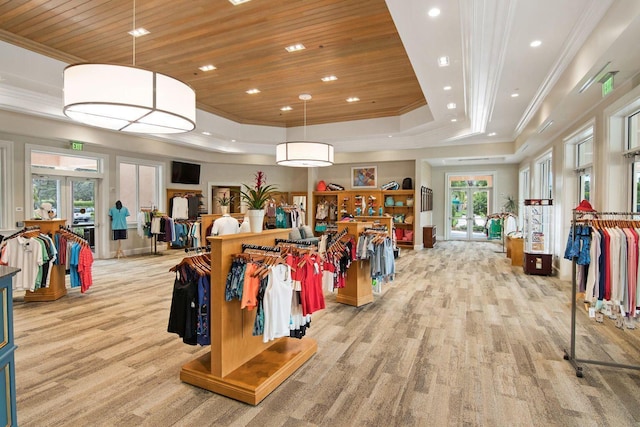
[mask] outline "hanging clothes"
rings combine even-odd
[[[175,333],[182,338],[185,344],[194,345],[210,345],[210,260],[206,254],[201,254],[185,258],[177,265],[169,270],[176,273],[173,290],[167,332]]]

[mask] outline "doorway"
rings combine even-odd
[[[91,249],[95,251],[96,205],[97,179],[71,177],[34,175],[32,179],[33,209],[33,217],[38,217],[40,208],[44,202],[51,204],[55,218],[66,219],[68,225],[73,232],[83,237],[89,244]]]
[[[492,189],[493,175],[483,175],[465,176],[453,175],[449,177],[448,210],[448,240],[479,240],[486,239],[486,221],[492,201]]]

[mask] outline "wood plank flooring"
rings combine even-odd
[[[186,345],[175,335],[166,332],[174,274],[167,271],[185,255],[176,251],[163,254],[95,261],[93,287],[83,296],[76,288],[58,302],[24,303],[21,295],[14,296],[18,422],[22,426],[423,426],[640,426],[640,372],[585,365],[585,378],[577,378],[571,365],[562,358],[570,338],[570,283],[553,278],[523,275],[521,268],[512,267],[496,243],[439,242],[435,249],[401,252],[396,280],[371,304],[358,308],[335,303],[335,295],[327,295],[327,309],[314,316],[309,334],[318,341],[318,353],[258,406],[253,407],[180,382],[180,366],[209,350]],[[581,312],[578,317],[578,356],[640,365],[640,330],[617,330],[610,321],[598,325]]]

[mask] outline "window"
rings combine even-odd
[[[12,187],[13,174],[12,163],[12,143],[4,141],[0,141],[0,229],[8,229],[12,228],[12,223],[13,219],[12,212],[13,208],[12,204],[13,200]]]
[[[141,208],[147,208],[158,207],[160,204],[160,196],[161,190],[160,185],[163,181],[163,165],[159,163],[150,162],[142,160],[118,158],[118,174],[119,184],[118,199],[129,209],[131,216],[127,218],[129,223],[136,223],[136,212],[139,212]]]
[[[529,168],[520,171],[519,186],[519,204],[518,215],[519,229],[522,230],[524,225],[524,200],[530,199],[530,172]]]
[[[640,137],[639,139],[640,129],[639,125],[640,117],[640,109],[627,117],[627,152],[626,157],[631,158],[631,170],[632,180],[631,193],[632,205],[631,210],[634,212],[640,212],[640,160],[638,157],[638,152],[640,148]]]
[[[632,150],[640,148],[640,129],[639,125],[640,117],[640,110],[634,113],[627,118],[627,124],[628,136],[627,149]]]
[[[586,132],[583,139],[576,144],[576,158],[575,162],[576,166],[576,170],[579,179],[578,192],[578,201],[584,200],[591,201],[591,180],[593,156],[593,129],[591,126]]]
[[[544,199],[551,199],[553,192],[553,183],[552,160],[551,153],[538,161],[537,165],[538,173],[539,181],[538,179],[539,187],[539,198]]]

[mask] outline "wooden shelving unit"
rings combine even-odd
[[[373,189],[365,189],[361,190],[354,190],[313,192],[313,225],[315,230],[315,224],[319,222],[326,222],[330,225],[335,226],[336,222],[339,221],[343,214],[349,214],[355,217],[365,216],[369,216],[369,207],[373,207],[374,216],[379,216],[381,206],[384,213],[399,218],[401,214],[405,219],[409,216],[414,216],[414,221],[410,224],[404,222],[394,222],[396,227],[406,231],[410,231],[412,238],[409,240],[398,240],[397,245],[405,247],[413,248],[415,240],[415,202],[416,198],[414,190],[391,190],[385,191]],[[337,221],[319,221],[315,217],[317,205],[324,201],[336,204],[338,211],[338,216]],[[394,201],[394,206],[385,206],[385,199],[389,196],[393,197]],[[396,202],[402,202],[402,206],[395,206]],[[359,216],[356,208],[360,207]],[[375,199],[369,199],[371,195]],[[413,203],[408,202],[411,198]]]

